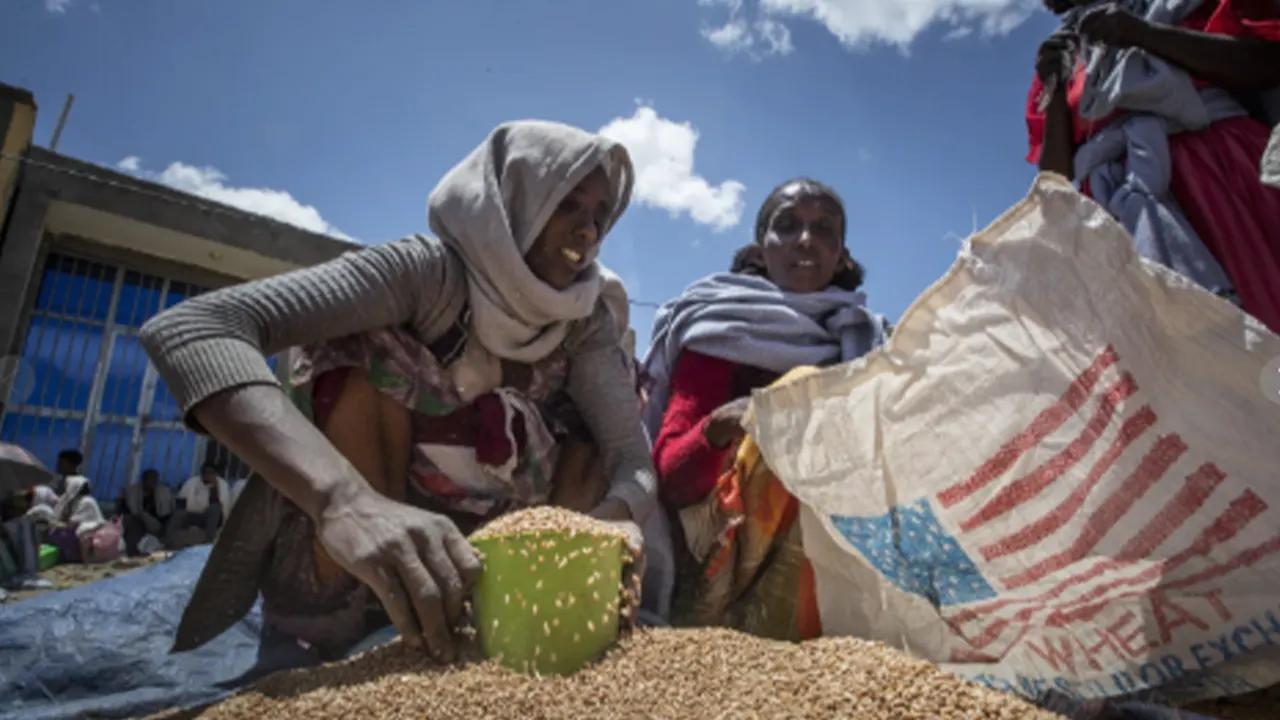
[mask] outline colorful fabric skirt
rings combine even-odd
[[[681,511],[679,526],[684,536],[684,556],[680,561],[672,612],[674,624],[688,626],[724,626],[767,638],[796,641],[818,637],[821,633],[812,567],[804,552],[798,518],[799,505],[766,464],[754,442],[748,437],[742,441],[733,466],[719,478],[715,489],[703,502]]]

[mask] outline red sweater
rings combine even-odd
[[[766,386],[776,380],[779,374],[686,350],[678,356],[671,379],[668,403],[654,447],[654,462],[658,473],[661,498],[670,507],[681,508],[698,502],[711,492],[729,460],[732,447],[718,450],[708,443],[703,434],[709,415],[722,405],[748,395],[754,389]]]

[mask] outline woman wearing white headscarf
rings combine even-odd
[[[622,145],[562,124],[528,121],[502,125],[440,182],[428,199],[429,223],[436,237],[417,236],[355,252],[317,267],[210,293],[172,308],[143,327],[143,342],[193,425],[217,437],[262,475],[247,486],[214,551],[178,633],[177,649],[200,645],[248,611],[260,585],[269,627],[333,654],[361,635],[368,590],[372,590],[408,642],[427,646],[439,660],[453,657],[450,633],[480,566],[462,532],[506,510],[548,502],[560,434],[555,408],[572,407],[600,449],[606,482],[591,513],[605,520],[642,523],[653,502],[656,484],[639,415],[616,411],[635,398],[613,313],[602,298],[603,274],[596,261],[601,241],[628,204],[634,171]],[[263,355],[304,345],[293,379],[302,412],[280,391]]]
[[[44,541],[59,548],[61,563],[98,563],[113,560],[119,553],[120,535],[119,528],[113,523],[107,522],[98,503],[92,494],[89,479],[81,475],[70,475],[65,478],[64,490],[52,508],[42,505],[32,508],[27,515],[35,519],[49,524]]]

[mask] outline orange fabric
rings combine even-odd
[[[695,599],[689,617],[677,619],[680,623],[727,626],[760,636],[788,640],[803,640],[821,636],[821,624],[817,603],[813,569],[803,551],[798,520],[799,504],[770,470],[750,437],[742,442],[733,468],[719,477],[715,490],[706,498],[710,514],[717,518],[719,539],[692,586],[683,589],[684,594]]]

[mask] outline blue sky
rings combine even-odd
[[[425,197],[440,176],[502,121],[526,117],[555,119],[595,130],[606,127],[631,143],[641,177],[633,208],[606,241],[604,260],[625,278],[634,299],[662,302],[702,275],[726,269],[733,250],[750,240],[755,210],[775,183],[805,174],[832,184],[844,197],[849,215],[848,245],[870,271],[866,289],[871,307],[895,319],[953,260],[962,237],[991,220],[1025,193],[1034,174],[1026,162],[1022,110],[1036,47],[1054,24],[1036,0],[491,0],[351,3],[328,0],[5,0],[0,25],[0,81],[32,89],[41,105],[35,141],[47,144],[66,92],[77,96],[58,151],[103,165],[120,168],[303,225],[375,243],[426,230]],[[635,307],[632,320],[644,346],[653,311]]]

